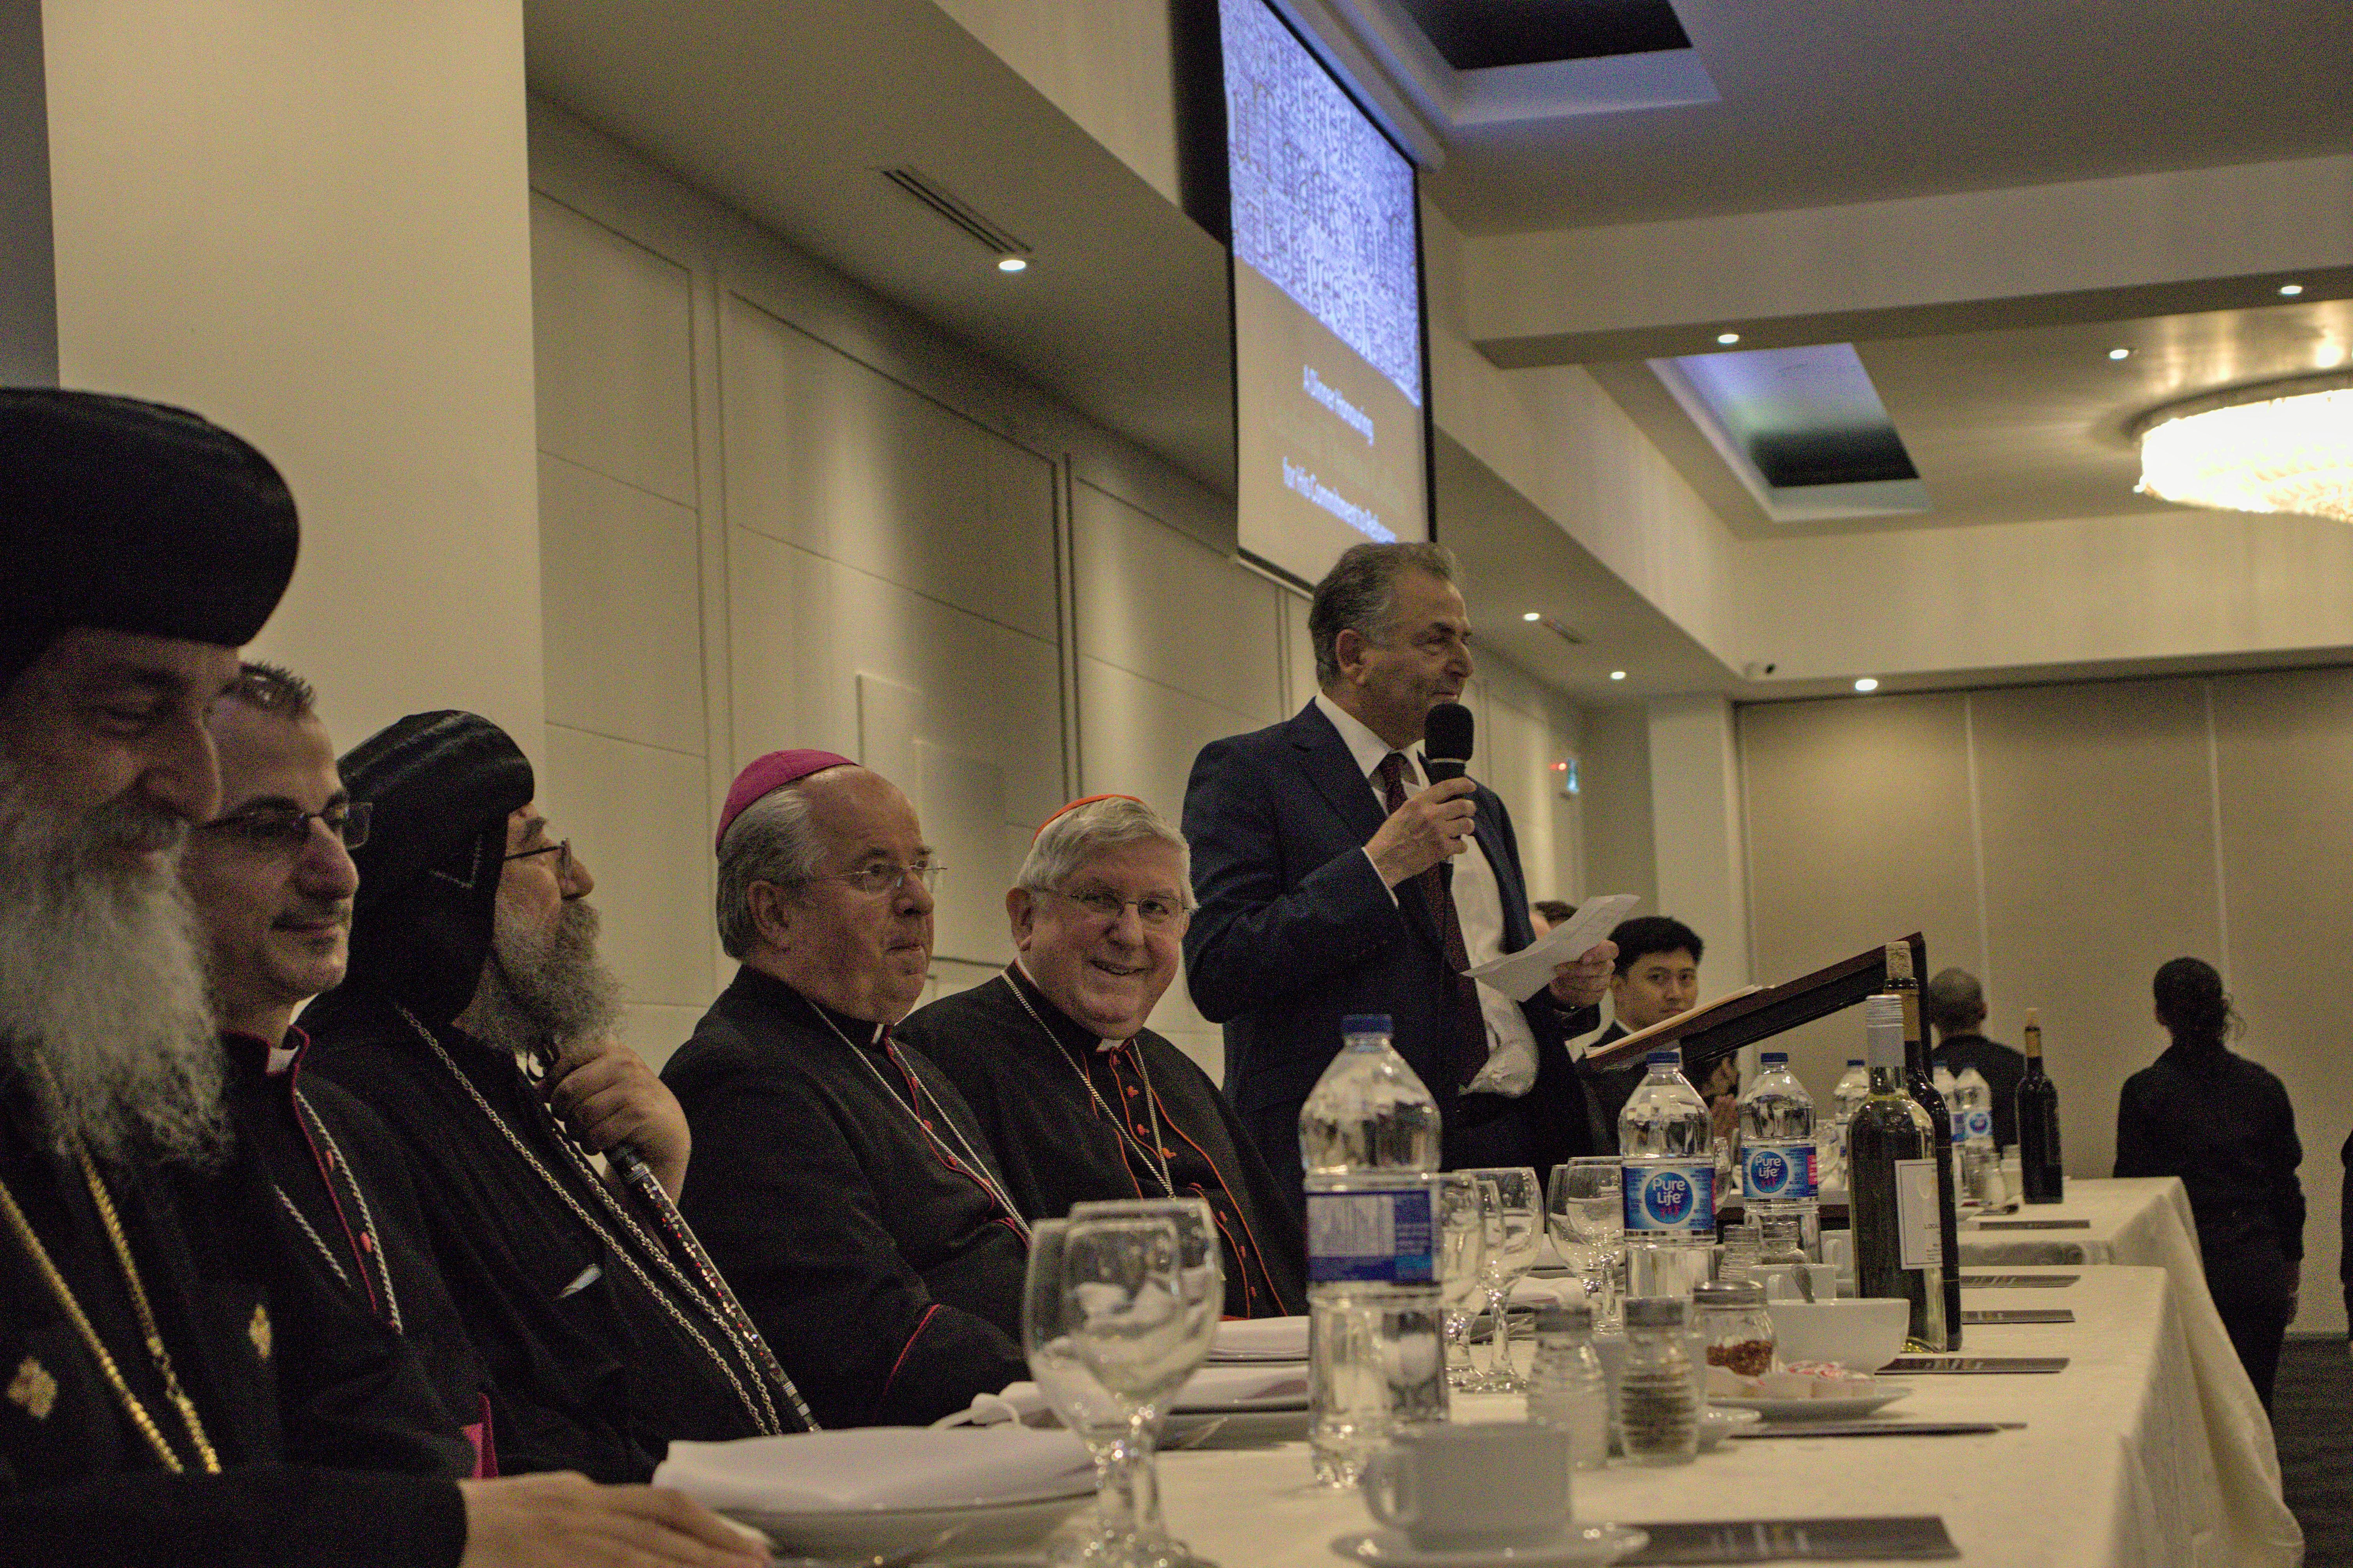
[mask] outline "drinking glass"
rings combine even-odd
[[[1544,1196],[1532,1167],[1479,1168],[1473,1172],[1493,1197],[1493,1208],[1488,1213],[1485,1232],[1487,1247],[1481,1275],[1493,1327],[1494,1350],[1487,1372],[1470,1386],[1481,1392],[1515,1393],[1525,1391],[1525,1384],[1512,1364],[1508,1299],[1513,1286],[1541,1254],[1544,1236]]]
[[[1160,1510],[1154,1451],[1165,1411],[1210,1351],[1225,1301],[1220,1241],[1209,1206],[1199,1198],[1078,1203],[1071,1210],[1063,1274],[1071,1290],[1095,1304],[1092,1335],[1082,1325],[1080,1352],[1128,1418],[1122,1460],[1129,1472],[1125,1490],[1133,1501],[1131,1541],[1121,1568],[1216,1568],[1168,1534]],[[1169,1250],[1147,1261],[1131,1245],[1139,1226],[1169,1237]]]
[[[1469,1358],[1468,1335],[1482,1285],[1482,1274],[1486,1250],[1485,1188],[1476,1174],[1467,1172],[1447,1173],[1440,1178],[1440,1268],[1441,1293],[1445,1309],[1444,1335],[1449,1387],[1469,1390],[1478,1375]]]
[[[1120,1568],[1133,1561],[1136,1531],[1136,1503],[1125,1468],[1128,1418],[1121,1405],[1082,1358],[1073,1333],[1076,1299],[1064,1290],[1062,1272],[1069,1220],[1052,1219],[1034,1224],[1024,1290],[1022,1319],[1023,1344],[1031,1375],[1059,1418],[1085,1444],[1094,1463],[1098,1486],[1097,1526],[1091,1537],[1059,1544],[1050,1561],[1060,1568]]]
[[[1548,1228],[1567,1260],[1578,1270],[1588,1300],[1593,1303],[1596,1328],[1616,1328],[1618,1313],[1617,1275],[1624,1257],[1622,1166],[1616,1156],[1585,1156],[1556,1165],[1551,1173],[1546,1206]]]

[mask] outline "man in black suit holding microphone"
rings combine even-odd
[[[1522,1004],[1461,976],[1463,968],[1525,947],[1534,939],[1515,840],[1500,798],[1461,773],[1470,754],[1470,715],[1457,701],[1472,670],[1468,617],[1451,552],[1434,544],[1363,544],[1348,550],[1317,587],[1309,618],[1321,692],[1289,721],[1205,746],[1193,766],[1184,813],[1198,907],[1184,944],[1191,994],[1203,1015],[1224,1025],[1228,1093],[1253,1142],[1295,1196],[1302,1178],[1296,1118],[1314,1084],[1339,1048],[1344,1015],[1379,1012],[1392,1016],[1396,1047],[1438,1099],[1447,1166],[1549,1164],[1594,1146],[1589,1102],[1563,1042],[1593,1028],[1615,951],[1606,942],[1557,969],[1551,984]]]

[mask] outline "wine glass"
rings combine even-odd
[[[1594,1302],[1596,1327],[1616,1327],[1617,1308],[1616,1276],[1624,1253],[1622,1165],[1616,1156],[1577,1157],[1553,1168],[1547,1193],[1546,1213],[1549,1230],[1567,1261],[1579,1271],[1587,1295]]]
[[[1480,1168],[1472,1172],[1493,1196],[1493,1207],[1488,1214],[1485,1230],[1487,1246],[1481,1273],[1493,1325],[1494,1352],[1486,1373],[1472,1386],[1480,1392],[1522,1392],[1526,1386],[1512,1363],[1508,1300],[1513,1285],[1534,1263],[1542,1250],[1544,1199],[1533,1168],[1527,1167]]]
[[[1127,1413],[1081,1357],[1073,1333],[1076,1299],[1064,1290],[1062,1274],[1069,1220],[1054,1219],[1035,1222],[1025,1280],[1022,1316],[1023,1344],[1031,1375],[1056,1415],[1086,1446],[1094,1463],[1098,1486],[1097,1529],[1090,1537],[1060,1544],[1050,1561],[1062,1568],[1110,1568],[1131,1562],[1135,1540],[1135,1503],[1122,1460],[1128,1426]]]
[[[1078,1203],[1070,1211],[1077,1246],[1093,1251],[1095,1226],[1166,1226],[1174,1248],[1146,1274],[1116,1246],[1096,1258],[1092,1274],[1072,1275],[1072,1241],[1066,1240],[1065,1280],[1096,1303],[1103,1334],[1113,1336],[1108,1348],[1088,1352],[1086,1335],[1080,1335],[1081,1352],[1129,1418],[1121,1455],[1133,1527],[1127,1563],[1134,1568],[1216,1568],[1168,1534],[1160,1510],[1154,1451],[1162,1418],[1179,1389],[1208,1357],[1225,1303],[1220,1240],[1208,1203],[1197,1197]],[[1121,1309],[1105,1286],[1129,1290],[1132,1306]],[[1164,1312],[1166,1321],[1145,1321]],[[1113,1241],[1124,1233],[1104,1232]]]
[[[1470,1360],[1467,1340],[1482,1285],[1482,1273],[1486,1253],[1485,1188],[1474,1173],[1458,1172],[1440,1175],[1439,1197],[1440,1229],[1440,1279],[1445,1310],[1444,1331],[1449,1387],[1469,1390],[1477,1374]]]

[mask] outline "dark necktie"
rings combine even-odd
[[[1442,1055],[1457,1089],[1468,1084],[1484,1065],[1488,1055],[1485,1024],[1477,995],[1477,984],[1461,973],[1470,965],[1467,949],[1451,895],[1444,860],[1410,879],[1410,885],[1423,900],[1440,936],[1451,984],[1441,1012],[1445,1031]],[[1403,753],[1391,752],[1382,761],[1377,771],[1387,810],[1393,815],[1406,802]]]

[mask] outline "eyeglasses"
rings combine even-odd
[[[251,848],[290,854],[301,853],[311,842],[311,823],[317,821],[348,850],[364,845],[368,836],[371,806],[366,802],[339,803],[316,812],[301,812],[281,807],[257,807],[205,824],[202,831],[237,840]]]
[[[511,853],[502,857],[502,863],[550,854],[557,855],[556,875],[559,881],[570,879],[575,863],[568,839]]]
[[[895,893],[903,888],[910,878],[916,879],[928,890],[935,889],[944,867],[940,862],[928,861],[910,866],[902,866],[886,862],[876,863],[848,872],[817,875],[805,879],[809,881],[830,880],[845,882],[860,892],[871,896]]]
[[[1106,889],[1098,888],[1071,892],[1056,889],[1042,889],[1057,897],[1073,903],[1105,921],[1116,922],[1132,904],[1142,924],[1149,930],[1164,930],[1181,922],[1189,912],[1180,900],[1158,893],[1138,899],[1124,900]]]

